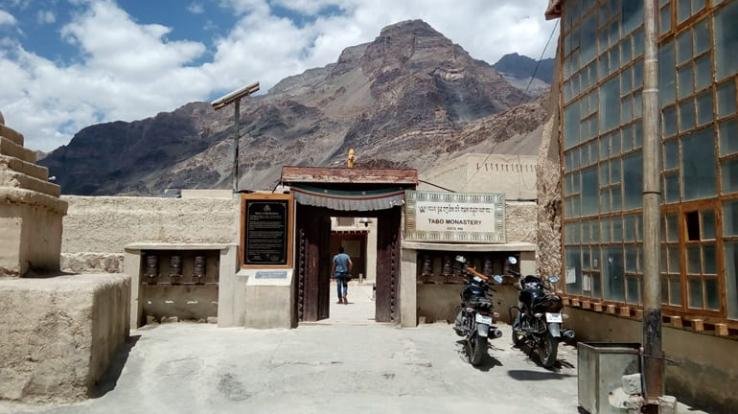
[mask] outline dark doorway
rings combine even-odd
[[[373,217],[378,219],[375,318],[376,322],[390,322],[399,321],[400,232],[401,216],[401,207],[393,207],[381,210],[367,211],[342,211],[321,207],[316,207],[297,203],[297,277],[296,313],[300,322],[318,321],[329,317],[331,295],[330,282],[330,259],[335,252],[331,251],[331,217]]]

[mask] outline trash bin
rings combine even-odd
[[[590,414],[625,413],[626,411],[613,407],[609,403],[608,395],[612,391],[621,386],[621,380],[622,376],[641,372],[640,344],[634,343],[580,342],[577,347],[578,353],[578,402],[580,407]]]

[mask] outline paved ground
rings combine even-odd
[[[492,341],[489,360],[479,369],[470,366],[458,338],[447,324],[424,325],[413,329],[401,329],[392,325],[372,323],[373,305],[370,288],[351,287],[349,305],[332,305],[330,323],[303,325],[294,330],[248,330],[240,328],[218,328],[214,325],[185,323],[149,326],[134,332],[128,353],[124,353],[103,385],[97,398],[73,405],[50,407],[30,407],[0,403],[0,412],[25,413],[207,413],[461,413],[577,413],[576,351],[573,347],[560,345],[560,370],[553,372],[541,368],[520,351],[511,347],[509,327],[503,326],[504,337]]]

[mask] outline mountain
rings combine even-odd
[[[550,58],[541,60],[540,65],[536,69],[537,61],[529,57],[517,54],[518,53],[506,54],[496,62],[493,66],[498,72],[518,78],[530,78],[535,71],[535,78],[540,80],[550,85],[552,83],[554,66],[554,59]]]
[[[245,99],[241,106],[240,189],[270,189],[277,182],[282,165],[333,166],[342,164],[349,148],[356,149],[360,166],[383,166],[429,168],[452,155],[474,150],[494,151],[497,147],[534,153],[541,138],[534,132],[548,114],[541,101],[515,87],[487,63],[473,58],[462,48],[421,20],[402,22],[385,27],[374,41],[344,49],[336,62],[280,81],[266,94]],[[64,192],[70,194],[161,194],[166,188],[229,188],[232,150],[231,108],[215,112],[207,103],[194,102],[173,111],[135,122],[115,122],[90,126],[77,133],[68,145],[57,149],[41,161],[56,177]],[[516,144],[506,147],[503,143],[513,138]]]

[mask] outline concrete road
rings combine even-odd
[[[576,413],[576,358],[573,348],[561,346],[562,368],[559,372],[545,371],[519,351],[511,348],[509,331],[490,348],[491,359],[479,370],[466,363],[462,346],[448,324],[428,325],[413,329],[400,329],[390,325],[374,324],[364,326],[347,324],[302,326],[297,329],[260,331],[235,328],[218,328],[214,325],[181,323],[157,326],[136,331],[136,337],[116,384],[114,376],[106,386],[109,390],[98,398],[68,406],[46,407],[1,406],[10,412],[77,413],[350,413],[456,413],[465,412],[526,413]]]

